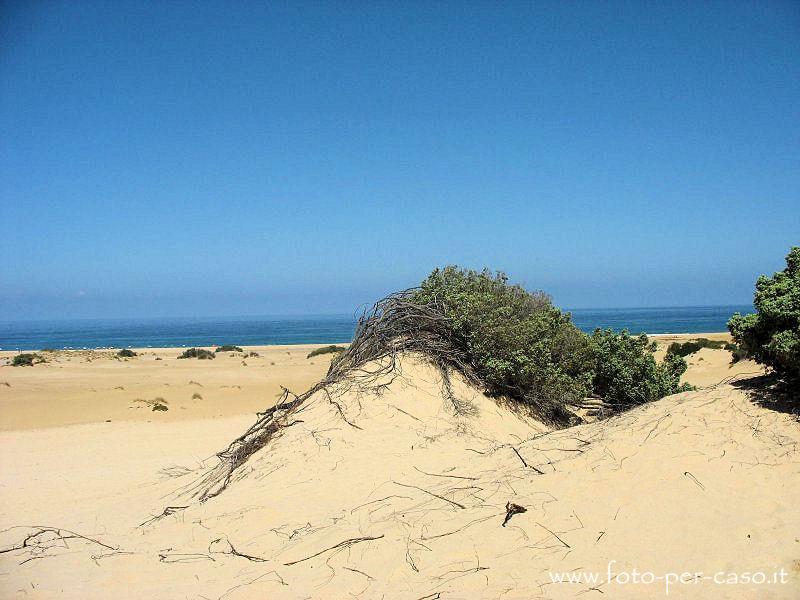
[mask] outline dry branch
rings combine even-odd
[[[444,501],[449,503],[454,506],[461,509],[467,508],[463,505],[438,494],[429,491],[423,488],[417,486],[396,482],[392,482],[403,487],[416,489],[425,493],[429,495],[440,499]]]
[[[53,548],[69,548],[68,540],[80,540],[116,552],[120,549],[95,539],[64,528],[37,525],[35,526],[16,526],[2,531],[5,532],[15,529],[25,529],[32,530],[20,542],[9,547],[0,549],[0,554],[18,551],[27,551],[29,555],[21,564],[48,556],[47,551]]]
[[[187,506],[167,506],[161,514],[154,516],[140,524],[139,527],[143,527],[158,520],[167,516],[169,516],[189,507]]]
[[[347,539],[335,545],[320,551],[307,557],[297,560],[285,563],[283,564],[286,566],[291,566],[311,559],[332,550],[348,547],[361,542],[375,540],[383,538],[384,534],[372,537],[368,536],[356,538]]]

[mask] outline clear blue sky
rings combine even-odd
[[[414,285],[433,267],[449,263],[506,270],[516,282],[548,291],[562,307],[596,307],[749,303],[756,275],[782,268],[788,246],[800,243],[800,5],[796,2],[296,2],[284,3],[4,2],[0,11],[0,311],[5,319],[113,316],[183,316],[346,312],[389,291]]]

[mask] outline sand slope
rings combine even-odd
[[[243,417],[171,423],[117,422],[4,433],[0,440],[3,480],[0,490],[0,548],[15,548],[0,555],[0,587],[3,597],[130,598],[465,598],[660,597],[665,583],[634,585],[604,581],[611,560],[613,575],[631,571],[715,573],[787,570],[786,584],[722,586],[703,580],[670,587],[671,598],[796,598],[799,589],[800,469],[798,423],[791,416],[756,406],[745,392],[729,385],[673,396],[606,421],[553,432],[456,382],[456,393],[475,407],[470,415],[456,415],[441,397],[437,372],[407,357],[401,375],[381,394],[351,392],[335,398],[347,420],[323,393],[312,397],[278,438],[246,464],[226,492],[200,505],[180,494],[198,480],[204,460],[253,421]],[[596,583],[552,583],[554,574],[596,572],[603,578]],[[503,527],[508,501],[527,508]],[[68,529],[94,541],[42,529],[42,525]],[[187,507],[148,523],[167,507]]]

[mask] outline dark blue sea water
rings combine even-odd
[[[315,343],[322,344],[349,342],[356,325],[352,315],[311,315],[302,317],[264,317],[121,319],[0,322],[0,350],[24,350],[50,348],[154,347],[205,346],[224,344],[251,345]],[[727,321],[734,312],[751,312],[752,306],[715,306],[710,307],[596,309],[577,309],[572,311],[574,321],[582,330],[591,331],[596,327],[619,329],[625,328],[634,333],[688,333],[725,331]]]

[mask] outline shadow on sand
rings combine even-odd
[[[775,411],[794,415],[796,418],[800,418],[800,391],[797,385],[791,385],[772,375],[763,375],[731,382],[733,386],[747,392],[754,403],[761,407]]]

